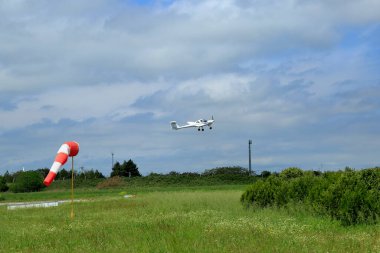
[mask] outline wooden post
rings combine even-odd
[[[71,216],[70,216],[72,220],[74,217],[74,205],[73,207],[74,203],[74,158],[72,155],[72,170],[71,187]]]

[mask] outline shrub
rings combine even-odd
[[[207,170],[206,169],[202,175],[206,176],[213,175],[221,175],[219,174],[228,175],[234,174],[245,175],[249,176],[249,173],[247,169],[238,166],[235,166],[231,167],[221,167]]]
[[[289,181],[289,190],[288,192],[290,196],[289,197],[294,200],[298,202],[301,202],[306,201],[311,194],[316,185],[320,183],[320,180],[316,177],[310,174],[305,173],[304,176],[299,177],[292,179],[294,180]]]
[[[102,182],[96,185],[98,186],[95,186],[99,189],[114,187],[118,187],[123,185],[123,179],[119,176],[116,176],[109,178]]]
[[[44,187],[43,182],[43,178],[41,174],[39,172],[35,171],[28,171],[24,172],[21,172],[17,174],[14,184],[13,183],[10,190],[16,193],[19,192],[28,192],[39,191]]]
[[[328,172],[320,176],[320,174],[304,172],[300,173],[297,168],[290,168],[281,173],[279,177],[270,176],[266,179],[260,180],[251,186],[241,197],[241,201],[244,205],[248,206],[252,205],[261,207],[272,206],[285,206],[289,203],[300,202],[312,207],[315,212],[322,214],[327,214],[333,218],[339,220],[343,225],[364,224],[373,224],[379,222],[380,210],[380,168],[368,169],[360,171],[349,170],[334,172]]]
[[[263,170],[265,171],[262,171],[260,175],[262,178],[266,178],[270,176],[271,174],[271,172],[269,171]]]
[[[286,179],[290,179],[299,177],[303,176],[304,172],[299,168],[295,167],[291,167],[282,171],[279,176],[284,178]]]
[[[280,192],[280,188],[282,187],[282,182],[279,178],[274,176],[270,176],[267,180],[258,180],[255,184],[251,185],[249,189],[241,196],[241,202],[248,206],[251,204],[254,204],[260,207],[266,207],[274,205],[277,202],[282,202],[280,199],[285,195]]]
[[[357,172],[353,171],[347,171],[343,173],[335,185],[330,188],[330,192],[327,196],[325,203],[330,215],[336,219],[340,220],[343,224],[348,225],[362,223],[376,223],[380,214],[380,169],[369,169]]]

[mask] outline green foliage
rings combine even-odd
[[[245,191],[241,197],[241,201],[248,205],[252,203],[260,207],[265,207],[270,206],[274,204],[274,199],[275,199],[274,195],[277,187],[276,186],[273,182],[272,180],[260,180],[255,183],[256,184],[251,185],[247,191]],[[274,179],[273,176],[272,179]]]
[[[0,192],[4,192],[8,190],[9,188],[6,183],[6,179],[4,177],[0,176]]]
[[[40,173],[43,178],[45,178],[48,174],[50,170],[49,168],[40,168],[36,170],[36,171]],[[59,172],[58,173],[59,175]]]
[[[119,162],[117,161],[114,165],[112,169],[112,171],[110,176],[112,177],[116,176],[120,176],[121,172],[122,174],[121,170],[121,166]]]
[[[101,178],[89,179],[85,179],[80,173],[75,177],[74,184],[75,188],[97,187],[101,189],[115,187],[115,188],[126,187],[176,187],[187,186],[191,187],[200,186],[236,185],[244,185],[251,184],[257,180],[256,176],[252,176],[241,174],[213,174],[207,175],[191,172],[178,173],[178,172],[173,171],[167,174],[150,173],[148,176],[134,177],[120,177],[120,182],[113,184],[112,177],[108,179]],[[49,186],[46,190],[54,190],[70,189],[71,185],[71,180],[55,180],[53,184]]]
[[[103,174],[97,170],[94,171],[93,169],[85,171],[84,171],[78,174],[76,177],[83,180],[89,180],[96,179],[105,178]]]
[[[285,169],[281,172],[279,176],[284,178],[287,179],[295,178],[303,176],[304,171],[299,168],[295,167],[291,167],[286,169]]]
[[[256,181],[256,177],[236,174],[220,174],[204,176],[204,175],[196,173],[192,173],[186,172],[182,173],[174,172],[174,171],[167,174],[163,174],[151,173],[147,176],[143,177],[136,177],[132,178],[120,177],[120,182],[116,184],[111,183],[114,177],[112,177],[97,185],[98,188],[119,187],[123,186],[128,187],[166,187],[177,186],[175,187],[187,186],[191,187],[196,186],[227,185],[237,185],[248,184],[252,183]]]
[[[137,184],[155,186],[169,186],[173,185],[184,186],[214,185],[227,184],[244,184],[251,183],[256,179],[253,177],[249,177],[247,173],[242,173],[240,167],[225,167],[223,168],[219,168],[208,170],[201,174],[192,172],[185,172],[181,173],[174,171],[172,171],[167,174],[150,173],[149,175],[140,179],[130,180],[127,181],[128,184]]]
[[[74,170],[74,177],[77,182],[80,182],[88,180],[99,179],[105,178],[105,177],[102,173],[97,170],[94,171],[93,169],[89,170],[84,170],[80,172],[76,172],[78,171]],[[55,177],[55,182],[62,180],[62,181],[69,180],[71,179],[72,175],[72,174],[71,170],[67,170],[64,168],[58,172],[56,178]]]
[[[8,170],[7,170],[4,175],[4,180],[5,178],[6,183],[12,183],[13,181],[13,177],[9,172]]]
[[[126,162],[125,160],[122,165],[122,170],[124,171],[124,175],[126,176],[135,177],[141,177],[141,175],[136,164],[130,159]]]
[[[123,164],[121,164],[118,162],[117,161],[112,169],[111,176],[112,177],[116,176],[125,177],[141,177],[141,175],[136,164],[130,159],[129,158],[128,162],[124,160]]]
[[[379,222],[380,212],[380,168],[368,169],[359,171],[349,170],[334,172],[319,173],[311,172],[299,172],[299,169],[290,168],[280,173],[279,177],[271,175],[266,179],[260,180],[248,188],[241,197],[241,202],[248,206],[252,205],[261,207],[274,206],[285,206],[291,203],[304,203],[317,213],[326,214],[340,221],[344,225],[363,224],[373,224]]]
[[[72,175],[71,171],[69,171],[64,168],[59,171],[58,172],[56,176],[55,180],[62,180],[71,179],[71,173]]]
[[[342,221],[342,223],[346,225],[362,223],[376,223],[380,215],[380,168],[378,169],[369,169],[357,172],[353,171],[345,171],[338,180],[336,184],[332,185],[329,189],[331,193],[327,195],[327,199],[326,203],[329,208],[328,211],[331,216]]]
[[[268,171],[265,170],[261,172],[260,177],[265,178],[269,177],[271,174],[271,173],[272,172]]]
[[[12,184],[11,189],[11,191],[16,192],[28,192],[39,191],[44,187],[43,183],[43,179],[44,179],[41,174],[37,171],[28,171],[24,172],[21,172],[17,173],[14,184]]]
[[[249,175],[249,171],[246,169],[238,166],[234,166],[232,167],[221,167],[208,170],[204,170],[206,171],[201,175],[209,176],[207,175],[221,175],[219,174],[228,175]]]

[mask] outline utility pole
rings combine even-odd
[[[253,174],[252,173],[251,166],[251,148],[252,140],[249,140],[248,145],[249,143],[249,175]]]

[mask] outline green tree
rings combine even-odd
[[[22,171],[18,173],[15,179],[15,183],[12,185],[11,190],[14,192],[27,192],[38,191],[42,189],[44,187],[43,182],[43,176],[37,171],[30,171],[22,172]]]
[[[8,190],[9,188],[6,183],[6,181],[5,177],[0,176],[0,192],[4,192]]]
[[[58,172],[56,178],[56,180],[60,180],[71,179],[71,171],[69,171],[64,168]]]
[[[120,175],[121,173],[121,166],[119,162],[117,161],[114,165],[112,169],[111,176],[111,177],[118,176],[122,176]]]
[[[5,178],[6,183],[12,183],[13,181],[13,176],[7,171],[9,170],[7,170],[4,175],[4,180]]]
[[[97,170],[94,171],[92,168],[91,170],[87,170],[82,172],[79,174],[79,178],[86,180],[89,180],[101,178],[105,178],[104,175]]]
[[[122,171],[120,176],[131,177],[141,177],[141,175],[136,164],[130,159],[126,162],[125,160],[121,166],[121,171]]]
[[[49,168],[39,168],[41,169],[37,169],[37,173],[38,171],[42,176],[44,178],[47,176],[50,170]]]
[[[95,178],[105,178],[105,177],[102,173],[97,170],[95,170]]]
[[[141,177],[141,175],[136,164],[130,159],[129,158],[128,162],[124,160],[125,161],[121,164],[118,162],[116,162],[112,170],[111,177],[117,176],[124,177]]]

